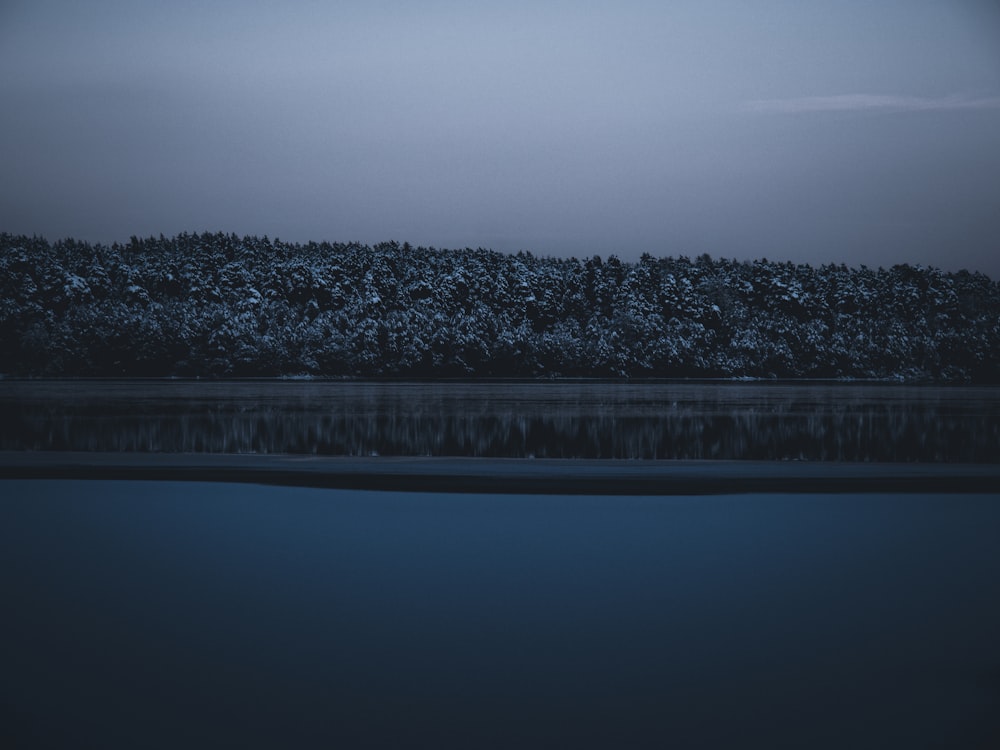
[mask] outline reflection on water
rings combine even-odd
[[[332,455],[396,455],[594,458],[768,459],[871,461],[1000,462],[1000,388],[959,388],[856,384],[800,384],[440,383],[246,382],[6,382],[0,383],[0,449],[114,451],[308,453]]]

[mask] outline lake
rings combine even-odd
[[[0,645],[0,742],[5,746],[187,747],[758,747],[767,748],[1000,747],[1000,389],[920,387],[882,384],[694,383],[446,383],[103,381],[0,381]]]
[[[603,382],[395,383],[271,381],[229,382],[142,381],[0,381],[0,450],[280,453],[364,456],[445,456],[492,457],[947,462],[1000,463],[1000,387],[948,387],[820,383],[607,383]]]
[[[196,482],[0,481],[0,562],[3,735],[7,747],[684,747],[845,748],[997,747],[1000,740],[1000,506],[997,495],[718,495],[706,497],[596,497],[365,492]]]

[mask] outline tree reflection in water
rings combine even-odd
[[[853,384],[517,382],[506,383],[213,382],[163,381],[27,382],[0,382],[0,449],[108,451],[310,453],[332,455],[400,455],[649,459],[749,459],[858,461],[1000,462],[1000,389]]]

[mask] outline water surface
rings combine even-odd
[[[1000,740],[1000,498],[996,495],[746,495],[691,498],[455,495],[319,490],[224,484],[82,481],[4,481],[0,483],[0,640],[4,665],[0,693],[7,746],[185,747],[189,746],[354,747],[997,747]]]
[[[1000,461],[1000,388],[907,386],[876,384],[510,382],[496,383],[222,382],[156,381],[0,381],[0,449],[175,452],[288,453],[364,456],[458,456],[596,458],[731,459],[841,461],[899,461],[994,463]]]

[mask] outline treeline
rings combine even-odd
[[[376,245],[313,243],[302,245],[255,237],[205,233],[142,239],[110,246],[0,234],[0,374],[52,376],[260,376],[293,375],[381,377],[494,376],[903,378],[909,380],[1000,382],[1000,286],[982,274],[905,265],[882,269],[700,258],[643,256],[636,264],[598,256],[581,260],[504,254],[481,249],[441,250],[391,242]]]

